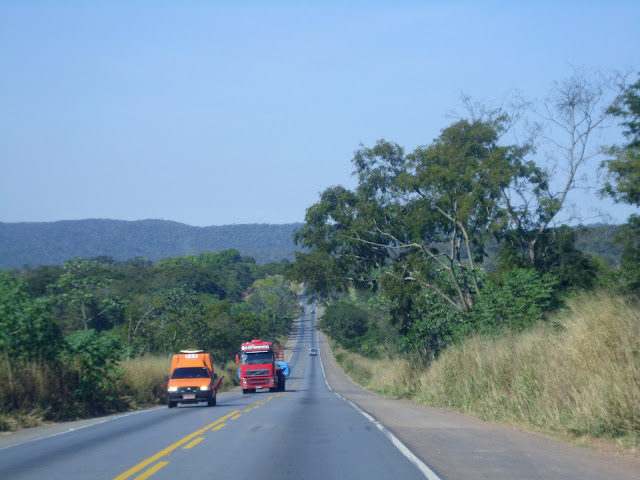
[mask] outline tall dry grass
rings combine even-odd
[[[453,408],[485,419],[518,425],[542,431],[581,436],[624,438],[626,445],[638,445],[640,441],[640,307],[616,295],[602,293],[579,296],[569,302],[567,311],[553,321],[521,334],[509,334],[499,337],[476,337],[446,351],[426,369],[397,360],[373,361],[342,352],[341,365],[361,384],[379,393],[408,398],[427,405]]]
[[[87,406],[78,402],[73,392],[77,388],[79,375],[72,365],[53,365],[42,361],[12,364],[5,355],[0,357],[0,383],[3,387],[0,391],[0,431],[10,431],[40,425],[44,423],[61,421],[87,417],[95,413],[88,410]],[[113,387],[113,394],[117,397],[109,410],[101,413],[114,413],[166,403],[166,384],[164,378],[170,371],[170,359],[165,357],[147,356],[126,360],[120,363],[122,374]],[[214,366],[219,377],[224,376],[219,391],[229,390],[238,384],[235,363],[230,363],[221,367]]]

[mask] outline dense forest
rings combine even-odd
[[[221,366],[231,361],[241,342],[253,338],[278,338],[286,335],[293,319],[299,315],[298,295],[283,276],[290,268],[290,262],[257,264],[253,258],[241,256],[237,250],[229,250],[166,259],[155,265],[148,260],[136,259],[122,262],[103,256],[92,259],[76,258],[60,265],[42,266],[22,272],[0,271],[0,377],[8,380],[22,374],[22,384],[36,372],[50,371],[51,375],[34,382],[51,380],[51,376],[66,379],[65,387],[43,396],[14,391],[15,382],[0,395],[0,414],[23,409],[46,412],[45,418],[52,420],[117,410],[125,404],[123,394],[115,392],[116,384],[122,372],[117,363],[125,359],[153,355],[166,358],[180,349],[196,347],[212,352],[216,363]],[[54,395],[57,404],[66,403],[65,408],[49,409],[46,404]]]
[[[120,262],[140,257],[155,262],[166,258],[232,249],[238,250],[242,255],[254,258],[258,264],[280,261],[284,259],[293,260],[295,247],[291,235],[301,224],[268,225],[264,224],[195,227],[171,221],[159,220],[126,221],[101,219],[89,219],[74,221],[8,223],[0,223],[0,268],[23,268],[23,266],[58,265],[75,257],[92,258],[100,256],[109,256]]]

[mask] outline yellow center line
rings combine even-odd
[[[170,462],[158,462],[158,463],[148,470],[142,474],[138,476],[135,480],[144,480],[148,478],[149,477],[168,464]]]
[[[240,414],[238,414],[232,417],[230,418],[233,420],[240,418],[242,415]]]
[[[227,425],[223,423],[224,424],[220,424],[210,430],[215,431],[216,431],[224,427],[225,426]]]
[[[204,437],[200,437],[198,438],[197,438],[188,444],[183,447],[183,449],[189,449],[191,448],[202,441],[203,439],[204,441]]]
[[[221,418],[201,429],[187,436],[170,446],[152,456],[113,479],[116,480],[124,480],[143,469],[155,461],[159,459],[193,439],[193,438],[203,434],[207,430],[214,427],[216,425],[223,422],[234,415],[240,413],[240,410],[236,410]]]

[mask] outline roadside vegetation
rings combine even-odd
[[[221,252],[167,259],[155,265],[140,259],[124,262],[102,257],[94,259],[75,258],[62,265],[10,272],[0,270],[0,378],[3,388],[0,392],[0,432],[30,426],[45,422],[71,420],[130,410],[165,403],[164,378],[169,372],[171,355],[185,348],[199,348],[212,353],[218,375],[225,377],[221,388],[229,389],[238,382],[233,360],[241,342],[254,338],[286,339],[292,321],[298,316],[300,309],[294,288],[282,275],[289,267],[289,263],[257,265],[252,258],[241,257],[235,249]]]
[[[640,217],[633,215],[616,229],[615,244],[603,258],[577,247],[586,236],[569,201],[572,190],[596,186],[585,180],[586,166],[599,156],[605,180],[599,193],[640,208],[640,80],[628,86],[626,79],[576,69],[572,76],[554,85],[543,103],[511,97],[498,109],[463,98],[468,113],[443,129],[437,138],[409,152],[394,142],[380,140],[372,147],[363,146],[353,154],[356,188],[330,187],[306,211],[305,222],[293,237],[300,248],[294,261],[262,265],[234,250],[165,259],[156,264],[140,258],[118,263],[109,257],[77,258],[60,265],[0,273],[0,380],[11,387],[0,394],[1,429],[41,420],[60,420],[120,411],[162,401],[160,382],[171,354],[191,346],[210,351],[219,366],[232,360],[240,343],[250,338],[283,338],[300,311],[294,285],[304,284],[305,294],[324,306],[318,326],[342,349],[335,354],[343,366],[365,386],[385,394],[456,409],[478,416],[549,431],[618,439],[637,446],[640,428],[638,303],[640,299]],[[618,123],[625,142],[605,148],[590,142],[609,123]]]
[[[545,433],[576,437],[588,436],[611,440],[628,449],[635,449],[640,443],[640,315],[640,307],[615,294],[601,292],[595,295],[579,295],[567,302],[567,307],[546,322],[541,322],[524,332],[492,336],[474,336],[448,349],[435,360],[427,364],[394,355],[388,358],[372,359],[346,350],[334,344],[333,348],[336,359],[353,380],[374,392],[397,398],[405,398],[425,405],[450,408],[488,420],[515,425]]]
[[[441,131],[436,139],[409,152],[398,144],[384,140],[357,150],[352,161],[358,185],[351,190],[338,186],[322,191],[319,201],[307,209],[305,223],[295,238],[305,252],[298,252],[288,277],[305,283],[307,293],[324,302],[324,313],[317,325],[332,339],[338,360],[354,379],[376,392],[458,410],[484,418],[567,435],[614,439],[636,449],[640,438],[640,326],[640,217],[634,213],[617,230],[614,242],[620,254],[597,257],[577,246],[584,243],[584,229],[568,226],[579,218],[569,200],[572,189],[597,186],[584,176],[586,165],[598,158],[605,181],[598,193],[640,208],[640,79],[634,83],[576,69],[570,77],[553,85],[546,100],[539,102],[515,98],[496,109],[463,96],[467,113]],[[609,124],[618,124],[625,142],[606,147],[592,143],[593,135]]]

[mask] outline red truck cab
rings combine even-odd
[[[257,339],[246,343],[241,344],[241,351],[240,355],[236,355],[236,363],[240,365],[239,373],[242,389],[244,394],[251,393],[255,393],[256,389],[267,388],[271,391],[285,391],[285,377],[280,366],[277,361],[282,360],[283,350],[275,348],[272,342]]]

